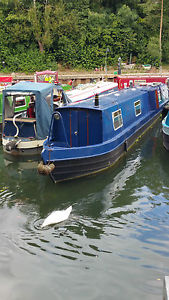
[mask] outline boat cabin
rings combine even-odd
[[[49,139],[49,142],[53,142],[57,147],[79,147],[93,145],[103,143],[111,139],[114,139],[114,148],[121,141],[128,136],[132,134],[145,122],[153,115],[154,110],[158,109],[161,101],[163,101],[160,89],[149,87],[137,87],[139,88],[126,89],[112,94],[111,97],[105,95],[99,97],[99,102],[96,106],[94,101],[86,101],[81,104],[74,104],[73,106],[58,108],[53,116]]]

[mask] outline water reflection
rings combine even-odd
[[[115,230],[121,227],[121,221],[117,221],[117,212],[113,215],[112,210],[118,207],[118,219],[120,217],[120,207],[130,205],[133,200],[131,197],[125,198],[119,202],[118,198],[125,188],[130,178],[133,177],[140,165],[140,153],[134,153],[129,160],[126,156],[119,162],[116,167],[109,170],[96,176],[92,176],[72,182],[67,182],[54,185],[52,181],[47,177],[39,176],[36,169],[37,162],[29,162],[29,163],[17,161],[11,162],[4,159],[4,167],[2,175],[8,178],[8,186],[5,191],[5,198],[6,204],[10,207],[14,206],[18,208],[21,213],[27,217],[20,234],[22,242],[19,246],[22,249],[36,255],[41,251],[45,251],[72,259],[77,259],[81,255],[93,257],[97,256],[99,252],[111,253],[111,250],[101,247],[94,243],[90,244],[86,248],[79,243],[80,239],[95,240],[100,239],[102,235],[106,234],[106,227],[110,225],[115,229],[114,235],[118,235]],[[73,212],[67,221],[60,225],[56,225],[42,230],[41,225],[43,220],[51,211],[68,207],[69,205],[73,205]],[[109,220],[114,216],[116,218],[115,223],[109,224]],[[54,246],[52,242],[54,238],[57,242],[58,246]],[[60,237],[64,237],[65,241],[60,243]],[[127,209],[126,213],[132,211]],[[121,214],[125,214],[122,209]]]
[[[78,210],[79,214],[85,215],[92,218],[106,217],[115,213],[119,212],[119,218],[121,209],[131,205],[134,199],[138,197],[135,193],[134,189],[139,187],[148,186],[154,193],[158,193],[161,188],[161,184],[166,178],[163,171],[165,168],[168,172],[166,161],[166,157],[167,153],[161,148],[161,141],[155,137],[159,134],[159,126],[154,131],[149,139],[144,138],[144,142],[139,146],[128,153],[115,167],[97,175],[88,177],[74,181],[66,182],[54,185],[49,177],[40,176],[37,172],[37,167],[38,161],[32,161],[26,162],[15,160],[11,162],[4,158],[1,152],[1,167],[0,174],[2,179],[1,184],[2,188],[0,192],[2,192],[1,199],[5,198],[11,205],[22,202],[24,204],[28,203],[36,206],[36,210],[38,211],[40,218],[44,218],[50,212],[56,209],[61,209],[73,204],[74,210]],[[154,172],[157,168],[158,165],[158,172]],[[148,176],[152,172],[153,176]],[[162,170],[160,176],[159,175],[160,170]]]
[[[159,124],[147,135],[112,168],[99,174],[78,180],[55,184],[47,177],[40,176],[37,172],[37,161],[24,162],[20,161],[8,161],[3,155],[1,149],[0,158],[1,167],[0,172],[1,179],[0,188],[0,231],[2,243],[0,247],[1,254],[0,269],[4,267],[6,262],[10,269],[11,262],[10,254],[16,262],[21,258],[24,265],[28,268],[28,264],[34,262],[37,269],[31,268],[32,283],[36,278],[37,274],[43,271],[47,285],[47,290],[51,290],[51,284],[48,278],[54,277],[59,284],[60,288],[57,284],[57,293],[59,289],[61,300],[67,298],[73,299],[74,294],[70,295],[64,290],[60,290],[64,286],[62,279],[69,281],[72,273],[71,281],[76,281],[78,285],[83,286],[84,292],[90,291],[90,299],[94,299],[96,295],[93,291],[93,277],[98,279],[96,283],[99,290],[99,299],[102,292],[101,286],[104,285],[107,298],[112,294],[112,283],[116,291],[116,299],[121,299],[121,292],[124,288],[127,299],[132,298],[137,293],[137,299],[141,299],[147,292],[153,295],[159,293],[159,288],[153,287],[155,283],[148,278],[157,278],[169,272],[168,266],[167,268],[169,231],[168,221],[169,217],[168,194],[169,189],[167,177],[169,167],[167,163],[168,153],[163,149]],[[60,224],[41,229],[41,225],[45,217],[54,210],[67,208],[70,204],[74,208],[68,220]],[[30,259],[28,263],[24,262],[25,257]],[[48,266],[50,266],[51,277],[49,275]],[[15,271],[16,279],[20,274]],[[38,259],[40,267],[35,264]],[[82,300],[81,293],[77,297]],[[6,279],[10,276],[7,271]]]

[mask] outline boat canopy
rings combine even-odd
[[[53,91],[55,87],[55,85],[54,84],[46,83],[37,83],[25,81],[22,81],[18,83],[3,90],[3,120],[4,118],[13,117],[14,115],[14,104],[12,107],[12,112],[9,108],[9,101],[7,97],[10,96],[30,95],[34,95],[36,100],[35,100],[36,122],[36,128],[38,139],[44,139],[48,134],[51,118],[53,110]]]
[[[58,72],[56,71],[46,70],[44,71],[36,72],[35,77],[35,81],[38,82],[47,82],[51,83],[58,82]]]

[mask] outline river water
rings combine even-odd
[[[0,283],[0,299],[5,300],[66,300],[83,300],[106,299],[125,300],[138,299],[157,300],[162,299],[162,290],[164,276],[169,274],[169,155],[162,145],[160,120],[114,167],[97,175],[64,183],[54,184],[50,178],[41,176],[37,172],[37,162],[10,161],[3,156],[1,147],[0,152]],[[41,224],[48,214],[55,210],[66,209],[70,204],[73,208],[72,212],[67,221],[59,224],[41,229]]]

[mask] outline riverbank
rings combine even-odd
[[[94,79],[96,80],[105,79],[112,81],[114,77],[118,75],[118,71],[117,70],[112,68],[108,68],[107,72],[104,71],[99,69],[87,71],[85,70],[80,70],[68,69],[58,68],[58,78],[59,82],[63,83],[67,83],[71,80],[75,80],[76,84],[81,83],[87,83]],[[153,66],[150,70],[146,70],[142,67],[137,67],[132,65],[128,65],[128,66],[122,68],[121,73],[121,75],[125,75],[144,76],[168,76],[169,78],[169,66],[164,66],[160,69],[153,68]],[[14,81],[27,80],[34,81],[34,74],[36,73],[28,73],[30,74],[16,72],[10,73],[6,73],[0,72],[0,76],[12,76]]]
[[[59,76],[69,76],[70,78],[74,76],[79,76],[83,77],[92,76],[107,76],[105,75],[113,76],[117,74],[118,70],[114,68],[108,67],[107,72],[104,71],[96,68],[95,70],[88,70],[66,69],[60,66],[59,66],[57,70],[55,71],[58,71]],[[168,73],[169,75],[169,65],[162,66],[161,70],[154,67],[153,67],[149,70],[144,69],[142,66],[138,66],[131,64],[132,65],[127,65],[121,69],[121,74],[124,75],[128,75],[133,74],[131,75],[137,74],[137,75],[141,74],[143,75],[147,74],[148,75],[152,74],[161,75]],[[11,76],[21,78],[33,78],[33,77],[35,73],[21,73],[19,72],[5,73],[1,71],[0,76]]]

